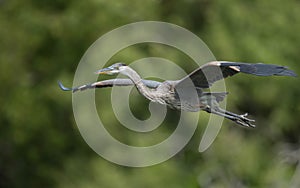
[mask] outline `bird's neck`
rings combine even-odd
[[[142,78],[138,75],[138,73],[129,67],[126,67],[126,69],[122,71],[122,75],[123,74],[129,77],[133,82],[135,86],[139,92],[139,93],[145,97],[150,100],[153,100],[154,98],[153,92],[155,92],[149,88],[142,82]]]

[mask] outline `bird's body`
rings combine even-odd
[[[69,89],[64,87],[60,82],[59,85],[62,90],[71,90],[75,92],[79,90],[84,90],[90,88],[97,88],[117,86],[122,86],[135,85],[140,94],[151,101],[165,105],[177,110],[182,110],[196,112],[201,110],[222,116],[235,122],[243,126],[249,127],[253,127],[255,126],[251,123],[255,121],[244,117],[248,114],[238,115],[220,108],[219,103],[225,98],[228,93],[224,92],[216,93],[204,92],[203,89],[208,88],[215,82],[238,73],[240,72],[260,76],[269,76],[273,75],[282,76],[297,76],[294,72],[282,66],[258,63],[256,64],[219,61],[213,61],[215,62],[210,62],[202,66],[191,73],[187,76],[179,80],[159,82],[150,80],[143,80],[135,70],[122,63],[117,63],[107,68],[97,71],[98,74],[122,74],[128,77],[130,79],[116,79],[106,80]]]

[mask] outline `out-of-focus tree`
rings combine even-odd
[[[230,109],[241,113],[247,111],[257,119],[257,128],[253,130],[244,129],[226,121],[216,140],[210,148],[203,153],[198,153],[197,149],[204,127],[202,123],[187,147],[172,159],[162,164],[146,168],[126,168],[109,163],[94,153],[82,139],[74,121],[71,104],[71,94],[60,91],[55,81],[60,79],[70,86],[78,62],[86,50],[98,37],[115,28],[133,22],[147,20],[167,21],[187,28],[204,40],[219,60],[227,60],[249,62],[261,62],[288,66],[299,74],[298,58],[300,22],[299,1],[291,0],[286,2],[262,0],[258,1],[236,0],[194,0],[175,2],[167,0],[131,1],[76,0],[32,1],[1,0],[0,5],[0,80],[1,84],[0,103],[0,187],[153,187],[167,185],[171,187],[268,187],[272,186],[285,187],[289,185],[295,171],[295,162],[284,163],[280,154],[299,147],[300,118],[299,79],[271,77],[262,78],[240,75],[228,79],[227,89],[230,93],[227,101]],[[119,53],[121,60],[128,63],[142,57],[166,55],[176,62],[189,60],[176,50],[158,45],[143,48],[133,47]],[[128,141],[135,139],[129,131],[118,131],[118,126],[109,128],[116,136]],[[144,139],[156,140],[166,133],[172,132],[174,123],[170,117],[165,128],[158,130],[164,132]],[[147,117],[147,106],[135,105],[139,116]],[[110,110],[104,114],[114,124],[119,124]],[[144,99],[133,92],[136,99],[133,104],[147,104]],[[109,95],[110,89],[102,89],[100,96]],[[100,100],[104,105],[110,105],[106,100]],[[195,67],[187,66],[186,69],[190,70]]]

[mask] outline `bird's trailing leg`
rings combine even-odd
[[[255,122],[255,120],[247,118],[246,116],[248,115],[247,113],[240,115],[227,111],[219,107],[215,107],[217,106],[213,107],[215,108],[207,107],[208,108],[204,111],[208,111],[207,112],[222,116],[233,121],[242,126],[248,127],[252,127],[253,128],[256,126],[251,123]]]

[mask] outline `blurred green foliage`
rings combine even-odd
[[[203,39],[219,60],[225,60],[251,62],[262,62],[287,66],[299,74],[300,24],[300,2],[296,0],[283,1],[257,0],[192,0],[182,1],[158,0],[135,1],[73,0],[46,0],[34,1],[0,0],[0,80],[1,84],[0,103],[0,187],[159,187],[284,187],[291,186],[292,178],[297,179],[297,162],[300,154],[293,158],[288,156],[299,148],[300,132],[300,82],[298,78],[273,77],[263,78],[240,75],[227,80],[227,89],[232,94],[228,96],[228,109],[235,112],[249,112],[257,121],[257,128],[252,130],[241,128],[226,120],[216,140],[210,148],[203,153],[198,153],[198,146],[206,124],[200,122],[196,133],[186,148],[173,158],[161,164],[146,168],[128,168],[119,166],[106,161],[91,150],[80,135],[75,123],[72,110],[71,93],[63,92],[57,87],[56,80],[61,79],[66,85],[70,86],[78,63],[85,51],[98,37],[115,28],[133,22],[147,20],[154,20],[170,22],[185,27]],[[163,47],[155,46],[151,48],[136,48],[131,51],[125,51],[119,56],[121,61],[130,62],[142,57],[165,54],[165,58],[169,57],[176,62],[186,59],[173,50],[160,51]],[[135,92],[131,93],[136,99],[132,101],[138,117],[148,118],[147,102]],[[114,135],[130,142],[136,138],[127,130],[120,131],[121,127],[116,120],[111,120],[110,130]],[[147,138],[151,143],[174,130],[172,116],[167,119],[167,126],[159,129],[157,134]],[[96,92],[102,97],[109,96],[110,89],[105,89]],[[104,116],[108,121],[114,117],[109,110]],[[102,106],[110,106],[109,100],[99,100]],[[196,67],[183,67],[190,71]]]

